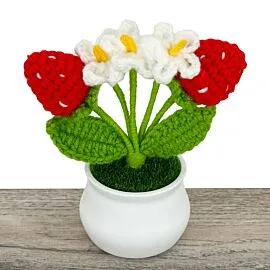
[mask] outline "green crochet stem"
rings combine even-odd
[[[135,70],[131,70],[129,74],[130,84],[130,110],[129,125],[130,137],[133,144],[134,149],[134,153],[128,155],[127,157],[127,161],[130,167],[134,168],[138,168],[142,166],[144,164],[146,157],[141,153],[140,152],[139,145],[139,141],[136,122],[136,99],[137,95],[136,90],[137,92],[137,73]]]
[[[174,96],[171,95],[164,104],[160,110],[155,117],[152,123],[148,129],[146,133],[150,132],[159,122],[168,109],[173,105],[175,101]]]
[[[147,107],[146,112],[142,121],[141,126],[139,132],[139,137],[140,141],[141,141],[144,135],[150,119],[156,99],[160,85],[155,81],[154,80],[152,90],[149,102]]]
[[[135,70],[131,70],[130,73],[130,117],[129,121],[130,133],[131,138],[134,148],[135,152],[139,152],[139,143],[137,131],[136,118],[136,98],[137,92],[136,94],[137,88],[137,73]]]
[[[119,100],[123,111],[126,124],[127,131],[129,136],[130,136],[129,118],[129,113],[126,101],[125,96],[119,84],[117,84],[113,86],[113,88]]]
[[[93,111],[98,115],[106,122],[114,128],[116,132],[120,135],[124,142],[126,146],[129,153],[133,153],[134,151],[133,146],[129,138],[126,134],[116,122],[100,107],[97,105],[96,104],[93,108]]]

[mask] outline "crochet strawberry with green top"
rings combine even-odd
[[[179,73],[177,77],[183,88],[192,98],[196,103],[210,106],[218,104],[219,102],[228,98],[228,95],[234,91],[236,85],[239,81],[243,72],[246,67],[245,57],[244,53],[240,50],[236,44],[232,44],[218,40],[210,39],[208,40],[200,40],[200,46],[195,53],[199,57],[201,65],[201,70],[198,75],[191,79],[183,79]]]
[[[49,51],[41,51],[40,53],[36,52],[30,55],[24,65],[25,71],[25,76],[29,85],[39,101],[41,102],[45,110],[49,111],[53,114],[67,116],[71,114],[84,100],[87,94],[89,87],[85,85],[82,79],[82,70],[84,65],[79,57],[61,52]]]
[[[123,21],[118,30],[106,29],[94,44],[84,39],[74,48],[77,56],[60,52],[48,51],[35,52],[29,56],[25,63],[25,76],[30,87],[45,109],[56,116],[47,122],[47,131],[54,143],[62,153],[71,158],[96,164],[110,163],[125,156],[129,165],[133,168],[138,168],[143,165],[146,157],[159,157],[166,158],[180,154],[192,149],[204,139],[211,125],[212,120],[216,112],[215,105],[229,96],[234,90],[246,66],[245,55],[235,44],[213,39],[199,40],[197,34],[192,31],[182,31],[174,33],[171,24],[161,23],[155,26],[153,35],[144,36],[140,35],[137,25],[131,21]],[[126,123],[126,132],[98,104],[98,96],[103,84],[110,83],[121,104]],[[153,85],[148,106],[140,128],[137,127],[136,116],[137,79],[138,73],[146,79],[153,79]],[[154,118],[151,124],[149,124],[155,101],[161,84],[167,85],[171,94]],[[128,104],[119,83],[124,77],[129,72],[130,86],[130,99]],[[161,120],[165,113],[174,103],[179,104],[179,109],[166,119]],[[91,112],[95,112],[99,117],[92,116]]]

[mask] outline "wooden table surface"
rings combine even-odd
[[[188,189],[191,203],[191,215],[189,225],[181,239],[172,249],[156,257],[135,260],[118,258],[105,253],[93,245],[88,238],[81,225],[78,211],[79,201],[83,190],[0,190],[0,269],[11,270],[15,269],[40,270],[46,269],[57,270],[77,269],[106,270],[114,270],[118,269],[129,270],[153,269],[157,270],[198,269],[270,269],[270,189]]]

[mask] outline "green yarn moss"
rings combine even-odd
[[[133,169],[127,165],[126,157],[108,164],[91,164],[90,169],[93,175],[100,183],[113,189],[129,192],[143,192],[155,190],[166,186],[175,180],[179,176],[181,169],[181,165],[177,157],[166,158],[147,158],[144,165],[138,169]]]

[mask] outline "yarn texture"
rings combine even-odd
[[[195,102],[199,104],[210,105],[216,105],[221,101],[226,99],[230,93],[234,91],[236,85],[239,81],[243,72],[246,67],[245,57],[244,53],[240,50],[236,44],[232,44],[219,40],[209,39],[200,41],[200,47],[197,49],[196,54],[199,58],[201,63],[201,70],[199,75],[190,80],[183,78],[179,73],[178,76],[179,82],[188,94],[188,95],[192,97]]]
[[[141,146],[141,150],[146,156],[151,157],[161,157],[166,158],[180,154],[193,149],[197,145],[204,139],[207,133],[210,128],[212,120],[216,113],[215,107],[206,107],[204,108],[195,108],[191,110],[179,110],[177,111],[151,130],[145,137],[143,141]]]
[[[200,40],[195,32],[187,30],[175,32],[170,24],[160,23],[155,26],[152,35],[141,36],[137,24],[132,21],[124,20],[118,29],[105,29],[94,43],[86,40],[79,42],[75,48],[76,55],[68,54],[57,51],[49,51],[33,52],[24,63],[25,76],[28,84],[44,108],[55,116],[47,122],[46,130],[53,142],[62,154],[73,159],[94,164],[106,164],[121,160],[120,165],[124,159],[128,166],[134,169],[142,168],[144,164],[152,158],[171,158],[191,150],[204,140],[211,126],[212,121],[216,113],[216,104],[228,98],[229,94],[233,92],[246,66],[245,55],[236,44],[214,39]],[[125,130],[100,105],[98,98],[102,87],[105,83],[109,84],[117,97],[123,112],[125,123]],[[142,122],[137,123],[137,97],[138,91],[143,91],[150,96]],[[153,110],[161,84],[166,85],[170,94],[158,111],[156,115],[152,117]],[[146,79],[153,79],[152,89],[140,89],[137,81],[138,75],[142,75]],[[125,76],[129,76],[129,93],[127,98],[120,84]],[[164,120],[164,115],[175,103],[179,106],[178,110]]]
[[[55,115],[63,115],[68,116],[82,103],[86,96],[89,89],[89,87],[84,84],[82,77],[83,64],[79,57],[71,54],[66,54],[62,52],[51,51],[47,51],[42,51],[33,53],[29,56],[24,65],[25,75],[28,84],[39,101],[43,105],[44,109],[49,111]]]
[[[51,138],[54,143],[63,154],[73,159],[85,162],[102,164],[105,163],[109,163],[115,160],[119,159],[127,154],[127,150],[121,139],[111,126],[109,125],[101,119],[91,116],[81,118],[79,117],[70,118],[60,117],[55,117],[47,122],[46,129]]]

